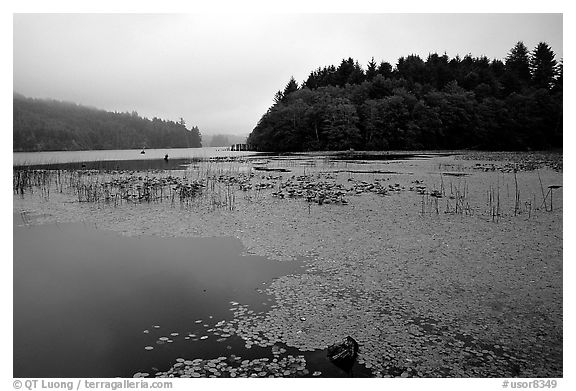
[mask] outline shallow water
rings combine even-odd
[[[135,372],[152,368],[166,369],[178,357],[196,357],[209,358],[232,354],[241,355],[246,358],[261,356],[265,349],[240,349],[244,342],[234,335],[226,341],[218,342],[206,330],[219,321],[232,318],[230,300],[247,304],[255,311],[265,311],[272,302],[270,297],[256,291],[275,277],[301,271],[302,262],[278,262],[255,256],[241,256],[243,248],[239,240],[231,238],[186,238],[126,237],[82,223],[38,225],[24,225],[21,215],[14,214],[14,377],[131,377]],[[183,339],[187,334],[210,335],[208,339],[195,341]],[[163,335],[174,341],[160,345],[155,342]],[[153,346],[154,350],[146,351],[144,346]]]
[[[189,158],[187,159],[171,159],[167,160],[161,159],[114,160],[106,161],[92,161],[68,162],[44,164],[31,164],[23,166],[14,166],[14,168],[22,168],[38,170],[100,170],[104,171],[125,170],[137,171],[158,170],[183,170],[195,162]]]
[[[91,366],[100,377],[107,360],[117,360],[108,370],[117,370],[112,376],[128,376],[141,371],[152,373],[170,368],[178,357],[207,359],[234,354],[246,359],[271,357],[271,349],[259,347],[252,332],[260,327],[281,331],[279,340],[273,332],[270,340],[288,343],[287,354],[305,356],[308,371],[322,371],[322,377],[347,376],[327,361],[325,346],[340,337],[342,327],[361,342],[359,358],[384,374],[399,376],[407,366],[403,358],[424,357],[417,376],[472,376],[517,375],[508,359],[498,356],[498,363],[485,361],[478,368],[461,368],[464,352],[455,344],[444,357],[455,367],[450,373],[440,369],[434,352],[445,352],[446,346],[434,343],[431,350],[420,349],[426,329],[411,337],[407,333],[416,314],[445,320],[471,313],[490,326],[490,333],[481,328],[468,327],[483,345],[475,347],[499,353],[496,343],[514,353],[518,347],[502,338],[518,341],[515,332],[529,323],[517,323],[513,328],[502,327],[492,313],[484,313],[485,295],[479,293],[484,286],[494,287],[493,302],[499,302],[512,281],[540,281],[550,297],[551,319],[558,320],[555,300],[559,297],[556,261],[561,262],[561,238],[561,222],[562,190],[554,191],[554,215],[540,205],[548,185],[562,184],[562,173],[543,167],[538,172],[527,169],[514,173],[515,161],[491,161],[461,160],[451,156],[424,157],[419,155],[405,160],[339,160],[306,155],[298,156],[258,157],[259,162],[201,162],[182,173],[152,173],[187,178],[211,174],[230,174],[244,181],[254,165],[289,169],[290,174],[257,172],[250,183],[274,185],[263,192],[256,188],[242,193],[236,186],[235,211],[216,209],[204,210],[204,201],[228,186],[228,182],[205,193],[197,204],[137,203],[112,204],[79,202],[73,192],[60,193],[52,185],[49,195],[39,185],[14,196],[14,211],[33,211],[47,214],[45,221],[68,221],[89,220],[109,229],[138,237],[129,239],[130,249],[145,241],[166,249],[167,243],[195,243],[195,239],[161,239],[147,234],[183,236],[206,235],[240,236],[251,252],[286,259],[297,254],[316,257],[308,264],[328,272],[320,278],[310,278],[309,272],[277,280],[269,292],[279,299],[268,324],[260,316],[234,315],[235,321],[254,320],[252,325],[244,327],[244,340],[235,335],[219,343],[214,335],[203,341],[183,340],[187,332],[199,334],[220,320],[232,318],[229,300],[249,304],[254,311],[267,311],[273,303],[255,289],[266,287],[276,274],[241,288],[243,294],[253,293],[257,296],[238,299],[186,286],[196,271],[178,265],[186,261],[156,261],[151,273],[168,274],[157,281],[149,277],[139,290],[131,274],[108,260],[104,269],[121,274],[132,292],[115,296],[125,300],[109,300],[94,312],[115,320],[107,334],[121,334],[111,342],[97,336],[106,327],[88,327],[64,310],[46,333],[41,315],[31,320],[25,332],[15,322],[15,347],[19,340],[21,359],[15,355],[15,370],[26,371],[27,361],[44,370],[35,357],[37,345],[46,351],[44,360],[50,361],[59,345],[43,341],[58,335],[59,319],[71,319],[66,332],[80,342],[82,336],[107,342],[110,352],[94,358],[101,343],[75,350],[69,347],[64,333],[59,343],[69,349],[62,354],[79,376]],[[312,205],[293,198],[280,199],[272,194],[279,184],[301,174],[308,175],[306,181],[343,183],[347,188],[383,185],[389,192],[376,199],[373,192],[349,193],[349,205]],[[561,354],[553,353],[560,320],[547,338],[550,349],[536,354],[523,348],[526,356],[551,357],[555,364],[523,373],[545,375],[561,373]],[[317,306],[317,302],[345,302],[332,293],[342,287],[341,276],[354,293],[364,291],[364,304],[339,306],[336,312],[329,306]],[[64,249],[70,240],[89,241],[109,233],[86,226],[74,225],[90,232],[82,239],[68,233],[59,241]],[[429,193],[443,188],[446,196],[436,206],[413,188],[424,183]],[[446,302],[442,285],[433,282],[449,274],[459,293]],[[548,266],[532,278],[524,263],[543,250],[548,254],[535,256]],[[300,311],[309,311],[312,305],[315,311],[305,316],[310,336],[299,340],[290,333],[302,327]],[[14,303],[28,317],[43,308],[31,300]],[[490,220],[489,195],[498,195],[500,218]],[[401,306],[395,313],[377,306],[388,296]],[[19,266],[18,251],[28,243],[27,232],[20,232],[22,239],[15,246],[15,272]],[[466,213],[455,211],[453,195],[465,195]],[[391,321],[390,313],[402,315],[391,324],[383,325],[381,334],[375,335],[371,325]],[[54,278],[35,263],[23,262],[28,271],[36,267],[41,278]],[[516,284],[517,302],[533,293]],[[46,376],[61,376],[60,368],[51,362]],[[55,308],[62,307],[69,296],[62,294],[53,300]],[[353,376],[370,375],[370,371],[358,363]],[[393,269],[374,263],[361,266],[375,255]],[[162,160],[136,162],[137,166],[128,169],[148,169],[138,164],[165,164]],[[94,307],[91,293],[76,306]],[[372,281],[392,284],[383,295]],[[147,268],[132,260],[118,264],[136,265],[137,275]],[[72,267],[54,260],[50,264],[57,271]],[[514,195],[517,188],[522,202],[517,216]],[[426,289],[410,289],[416,275]],[[173,343],[156,345],[158,337],[172,337]],[[382,366],[381,357],[395,357],[388,368]],[[193,296],[207,297],[208,311]],[[415,260],[397,269],[396,259]],[[44,252],[26,252],[31,259],[42,257]],[[383,231],[392,223],[400,234]],[[493,265],[480,273],[474,265]],[[426,304],[434,294],[437,299],[433,308]],[[169,293],[148,293],[165,286]],[[525,304],[510,308],[522,314]],[[294,347],[318,349],[313,352],[302,352]],[[330,290],[309,289],[319,283]],[[454,266],[463,257],[475,260]],[[244,250],[240,247],[230,253],[235,257]],[[86,355],[93,361],[76,363]],[[75,321],[88,331],[76,330]],[[521,334],[535,338],[529,329]],[[430,260],[441,260],[431,269]],[[201,308],[191,316],[189,308]],[[115,281],[112,291],[123,284]],[[30,294],[22,287],[23,298]],[[82,261],[90,267],[96,262]],[[120,330],[130,325],[130,332]],[[378,310],[363,312],[376,306]]]

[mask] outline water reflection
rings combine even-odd
[[[24,225],[21,217],[14,213],[14,377],[100,377],[129,376],[142,369],[166,367],[178,357],[214,357],[236,353],[243,343],[239,337],[230,337],[228,341],[218,342],[213,337],[196,341],[184,338],[190,334],[199,335],[219,321],[231,318],[230,301],[248,304],[256,311],[265,311],[270,304],[270,298],[256,291],[273,278],[300,271],[301,262],[277,262],[254,256],[240,256],[243,248],[238,240],[230,238],[185,238],[125,237],[81,223],[36,226]],[[160,335],[169,337],[174,342],[160,345],[154,344]],[[250,349],[249,355],[262,356],[264,349]],[[146,351],[144,346],[154,346],[154,350]]]

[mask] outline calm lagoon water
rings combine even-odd
[[[267,357],[272,358],[271,349],[254,346],[247,350],[244,340],[234,334],[221,342],[206,331],[220,321],[232,319],[231,302],[238,302],[257,312],[266,312],[275,301],[260,291],[276,277],[303,272],[304,261],[280,262],[256,256],[244,256],[242,243],[234,238],[172,238],[149,236],[128,237],[84,223],[34,225],[34,218],[15,210],[13,217],[14,346],[13,377],[130,377],[137,372],[165,371],[180,357],[209,359],[233,354],[248,359]],[[192,149],[148,150],[142,156],[139,150],[23,153],[14,153],[14,165],[43,165],[48,168],[87,169],[95,168],[132,170],[175,169],[186,166],[195,158],[256,155],[252,152],[234,152],[210,148]],[[308,353],[286,347],[288,354],[305,356],[310,373],[316,370],[322,371],[323,376],[341,377],[350,375],[328,362],[325,349]],[[362,366],[355,365],[355,376],[369,376],[370,372]],[[189,333],[210,336],[205,340],[184,339]],[[157,344],[158,337],[171,337],[172,343]],[[169,162],[162,160],[168,152]],[[145,350],[145,346],[152,346],[154,350]]]
[[[130,377],[138,371],[150,371],[154,367],[165,370],[179,357],[212,358],[232,354],[241,355],[246,358],[266,356],[263,348],[244,349],[242,340],[235,335],[223,342],[215,342],[215,337],[197,341],[185,340],[184,336],[190,333],[201,335],[218,321],[231,319],[230,301],[248,304],[253,311],[265,311],[271,303],[270,297],[256,291],[275,277],[301,271],[302,262],[278,262],[255,256],[241,256],[243,248],[239,240],[228,238],[185,238],[127,237],[80,223],[39,225],[25,225],[19,213],[14,216],[14,377]],[[154,342],[161,336],[169,336],[178,332],[171,343],[159,345]],[[155,350],[145,351],[144,346],[153,346]]]

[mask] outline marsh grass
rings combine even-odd
[[[34,193],[35,191],[39,192],[42,198],[48,198],[50,193],[51,183],[56,181],[58,187],[62,189],[61,177],[59,174],[56,179],[52,177],[51,173],[44,170],[15,170],[13,177],[13,192],[22,196],[27,192]]]
[[[39,193],[41,197],[48,199],[52,190],[72,196],[75,201],[81,203],[98,203],[118,206],[124,203],[162,203],[167,202],[173,205],[178,204],[182,207],[205,207],[209,210],[225,209],[233,212],[237,207],[237,191],[247,193],[245,199],[256,200],[262,199],[262,187],[254,189],[249,180],[254,176],[251,168],[244,161],[227,159],[195,159],[186,170],[123,170],[97,169],[33,169],[25,167],[14,167],[13,172],[13,193],[21,196]]]
[[[488,211],[491,217],[492,222],[498,222],[501,216],[500,203],[500,188],[499,181],[496,187],[491,184],[489,188],[488,195],[488,205],[489,209]]]
[[[192,159],[186,170],[158,169],[132,170],[111,170],[108,164],[89,169],[39,169],[16,166],[13,171],[13,190],[16,195],[35,194],[47,200],[53,192],[72,196],[75,201],[81,203],[99,203],[117,207],[125,203],[167,203],[185,208],[203,208],[210,211],[222,210],[237,211],[240,203],[261,203],[268,195],[285,200],[300,198],[310,203],[347,205],[344,196],[354,196],[370,193],[387,196],[403,192],[405,188],[398,183],[384,183],[391,178],[384,178],[372,172],[360,174],[331,170],[348,163],[317,159],[313,159],[314,167],[307,164],[302,167],[299,159],[272,159],[272,166],[299,167],[299,172],[286,174],[256,171],[248,159]],[[490,183],[480,184],[472,179],[472,187],[465,172],[440,173],[432,187],[428,187],[420,181],[412,181],[416,185],[409,188],[422,196],[419,209],[420,215],[440,215],[487,216],[492,222],[498,222],[502,217],[526,215],[529,219],[543,206],[545,210],[552,210],[554,189],[550,188],[546,194],[538,171],[538,177],[542,195],[542,204],[538,208],[537,194],[521,193],[521,177],[514,170],[508,173],[499,173]],[[310,206],[306,207],[311,214]]]
[[[522,193],[520,179],[515,170],[498,176],[495,181],[486,184],[487,188],[483,191],[484,202],[481,201],[482,190],[478,195],[478,184],[471,189],[470,185],[465,176],[461,176],[455,181],[446,181],[442,173],[431,189],[421,185],[414,188],[421,196],[419,207],[419,215],[440,215],[441,213],[449,215],[480,216],[486,216],[491,222],[498,223],[503,217],[513,217],[526,216],[529,220],[535,216],[535,212],[543,208],[547,211],[552,211],[551,203],[554,190],[560,187],[556,185],[549,186],[548,192],[544,192],[544,188],[540,179],[542,198],[540,207],[537,207],[537,196],[534,192]]]

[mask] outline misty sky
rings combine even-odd
[[[202,133],[249,133],[272,102],[275,92],[282,89],[292,75],[300,83],[316,68],[332,64],[338,65],[343,58],[352,57],[364,66],[373,56],[377,62],[387,61],[394,65],[401,56],[418,53],[424,60],[430,52],[446,53],[451,57],[468,54],[503,59],[517,41],[523,41],[530,51],[541,41],[549,43],[560,61],[562,54],[562,14],[344,14],[204,15],[72,14],[14,14],[13,91],[30,97],[49,98],[74,102],[112,111],[137,111],[141,116],[176,120],[183,116],[189,127],[196,124]]]

